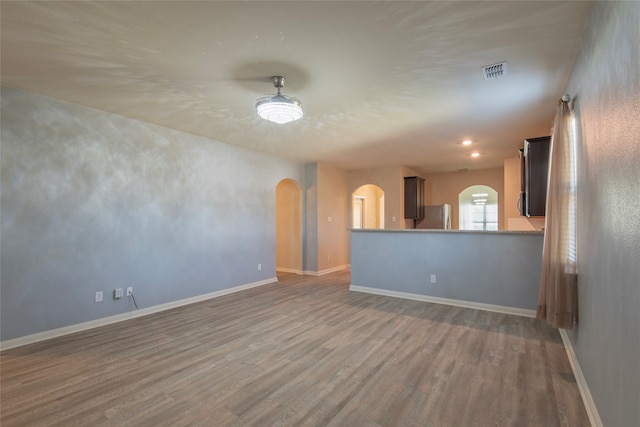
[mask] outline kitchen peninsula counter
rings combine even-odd
[[[543,231],[482,231],[414,229],[352,229],[351,256],[351,290],[447,304],[464,306],[534,317],[541,272]]]
[[[505,235],[512,234],[539,235],[543,235],[544,231],[514,230],[491,230],[487,231],[471,230],[455,230],[433,229],[350,229],[348,231],[357,232],[393,233],[411,233],[415,232],[420,233],[439,233],[482,234],[482,235],[491,234]]]

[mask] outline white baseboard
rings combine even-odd
[[[304,274],[304,271],[299,269],[293,269],[277,267],[276,270],[276,272],[292,273],[302,275]]]
[[[409,293],[359,286],[351,284],[348,290],[380,295],[427,302],[467,308],[477,309],[486,311],[529,317],[535,317],[536,312],[533,310],[489,304],[460,300]]]
[[[274,277],[273,278],[234,287],[201,295],[154,306],[81,323],[41,332],[0,342],[0,351],[30,344],[49,339],[103,326],[171,309],[186,305],[211,299],[225,295],[276,282],[278,278]]]
[[[334,267],[332,268],[319,271],[315,271],[305,270],[304,273],[305,275],[316,276],[320,276],[350,268],[352,266],[349,264],[345,264],[345,265]]]
[[[563,329],[559,329],[562,340],[575,378],[589,419],[592,427],[603,427],[603,425],[587,384],[586,380],[583,374],[572,344],[568,336],[567,331]]]

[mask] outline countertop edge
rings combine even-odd
[[[544,231],[511,230],[484,231],[468,230],[453,230],[431,229],[357,229],[349,228],[348,231],[359,233],[362,232],[391,233],[418,233],[429,234],[433,233],[440,234],[476,234],[485,235],[489,234],[504,235],[526,235],[537,236],[544,235]]]

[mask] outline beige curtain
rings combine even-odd
[[[537,310],[537,318],[545,320],[555,328],[572,329],[577,321],[576,231],[576,167],[575,122],[571,102],[565,94],[559,105],[555,117],[550,147],[544,242],[543,249],[542,271]]]

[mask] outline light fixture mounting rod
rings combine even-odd
[[[283,76],[273,76],[272,79],[274,86],[275,87],[277,88],[277,94],[280,95],[281,93],[280,89],[283,87],[284,87],[285,79]]]

